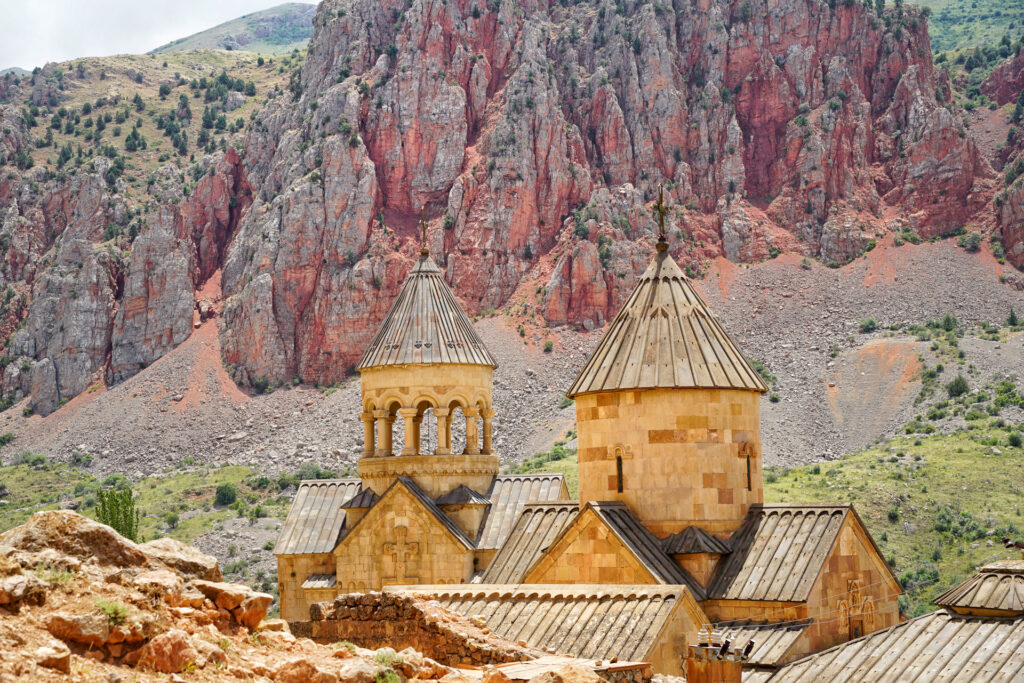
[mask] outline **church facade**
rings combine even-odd
[[[453,584],[476,583],[473,589],[507,596],[534,585],[533,608],[558,585],[600,586],[618,595],[651,595],[641,587],[660,585],[682,590],[700,614],[660,634],[651,652],[661,673],[680,674],[679,658],[701,628],[727,634],[733,642],[755,641],[747,667],[769,671],[800,657],[898,623],[901,587],[851,505],[774,505],[764,503],[759,408],[766,386],[671,257],[662,235],[654,259],[569,390],[577,405],[579,500],[571,503],[561,476],[501,476],[492,446],[491,374],[496,366],[425,249],[360,364],[365,442],[357,479],[302,483],[276,549],[283,619],[308,620],[309,604],[341,593],[402,587],[431,592]],[[454,420],[464,423],[465,443],[452,446]],[[436,448],[425,454],[424,426],[431,427]],[[564,653],[589,657],[588,645]],[[470,612],[483,603],[455,602]]]

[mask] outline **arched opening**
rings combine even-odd
[[[429,400],[421,400],[417,406],[417,418],[418,424],[416,453],[421,454],[434,454],[439,445],[437,417],[434,406]]]
[[[623,490],[623,467],[621,454],[615,457],[616,459],[617,492],[622,494]]]
[[[449,406],[448,424],[449,436],[448,441],[451,454],[461,454],[465,452],[466,444],[466,422],[465,413],[462,405],[457,401],[453,401]]]
[[[388,432],[390,436],[390,447],[389,452],[385,455],[395,455],[399,454],[404,450],[405,444],[405,419],[401,412],[400,404],[397,401],[390,404],[388,408]]]

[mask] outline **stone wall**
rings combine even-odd
[[[759,406],[760,394],[745,390],[656,390],[624,391],[579,395],[576,400],[579,447],[579,496],[581,505],[591,501],[622,500],[647,528],[661,538],[694,524],[719,537],[726,537],[741,525],[751,504],[763,502]]]
[[[387,646],[399,650],[411,647],[426,656],[448,666],[474,666],[531,660],[546,653],[504,640],[490,633],[486,627],[479,627],[460,615],[446,610],[435,603],[405,595],[372,592],[340,595],[331,603],[316,603],[310,607],[310,621],[290,622],[294,635],[322,642],[348,641],[358,646],[373,649]]]
[[[335,570],[335,558],[330,554],[309,554],[299,555],[277,556],[277,574],[282,618],[290,621],[308,618],[310,601],[301,586],[311,574],[333,574]]]

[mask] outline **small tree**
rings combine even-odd
[[[962,375],[958,375],[955,379],[948,383],[946,387],[948,394],[951,398],[955,398],[961,396],[969,391],[969,385],[967,379]]]
[[[870,333],[876,330],[878,326],[877,321],[873,318],[865,318],[860,321],[859,326],[859,331],[865,334]]]
[[[140,517],[140,513],[136,508],[136,502],[133,491],[129,488],[116,488],[107,490],[102,489],[97,492],[97,505],[96,512],[98,521],[111,527],[124,537],[134,541],[138,541],[138,529]]]
[[[1009,327],[1015,327],[1021,324],[1015,311],[1011,306],[1009,314],[1006,321],[1006,325]]]
[[[222,506],[230,505],[236,501],[238,492],[235,484],[228,482],[217,485],[215,496],[215,501],[217,505]]]

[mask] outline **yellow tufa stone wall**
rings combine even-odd
[[[494,455],[413,455],[364,458],[358,461],[359,474],[364,486],[372,489],[380,496],[401,476],[411,477],[430,497],[436,498],[453,490],[463,484],[475,491],[486,494],[500,468],[499,456]]]
[[[576,397],[579,450],[579,496],[581,506],[591,501],[624,501],[640,521],[657,536],[664,537],[694,524],[719,537],[727,537],[742,524],[750,504],[763,502],[759,401],[760,393],[746,390],[652,389],[585,394]],[[622,492],[618,492],[621,468]]]
[[[389,585],[464,583],[472,577],[474,550],[464,547],[403,485],[392,488],[342,540],[334,551],[338,581],[338,593],[375,591]]]
[[[651,647],[644,659],[652,665],[653,671],[664,675],[681,677],[685,675],[682,663],[682,654],[688,650],[689,645],[696,643],[699,629],[710,629],[709,620],[688,592],[686,598],[679,601],[661,631],[652,641]]]
[[[814,620],[796,646],[799,656],[823,650],[840,643],[899,623],[898,597],[901,589],[886,567],[853,514],[849,514],[841,529],[834,548],[819,578],[808,597],[808,609]]]
[[[314,593],[307,594],[301,587],[308,576],[312,574],[333,574],[335,570],[335,561],[333,555],[324,554],[293,555],[277,556],[278,582],[281,618],[292,621],[309,619],[309,605],[323,597],[312,597]]]
[[[721,555],[710,553],[691,553],[689,554],[677,554],[671,556],[674,561],[691,575],[702,587],[707,588],[718,564],[723,559]]]
[[[522,581],[527,584],[656,584],[656,580],[651,574],[622,543],[593,510],[585,510],[565,534],[550,547]]]

